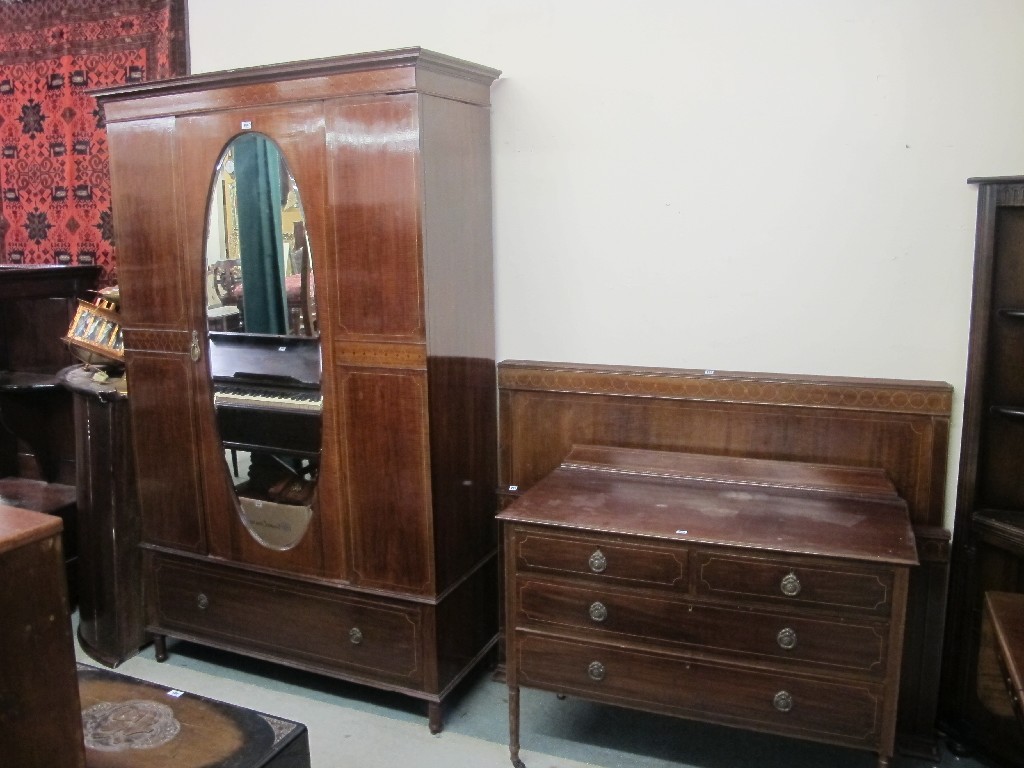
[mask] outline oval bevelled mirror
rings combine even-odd
[[[299,190],[278,146],[265,135],[250,133],[233,138],[217,162],[208,206],[206,250],[207,346],[218,432],[243,523],[256,540],[270,549],[287,550],[299,543],[312,518],[319,470],[322,428],[321,361],[312,262]]]

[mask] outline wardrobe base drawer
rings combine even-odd
[[[325,671],[337,671],[349,676],[391,682],[404,687],[419,688],[423,680],[420,647],[422,616],[420,606],[409,606],[381,599],[369,599],[301,582],[244,572],[211,564],[175,559],[153,555],[149,570],[150,631],[207,639],[222,646]]]

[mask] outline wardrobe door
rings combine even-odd
[[[112,204],[117,241],[122,320],[132,416],[134,453],[138,471],[144,542],[171,546],[198,552],[205,549],[197,426],[194,419],[197,385],[192,357],[196,350],[190,278],[180,234],[183,201],[176,166],[173,118],[155,118],[126,122],[111,122],[107,128],[111,153],[110,168],[114,198]]]
[[[196,410],[200,426],[204,473],[203,484],[210,554],[239,562],[294,573],[332,575],[338,571],[336,552],[340,551],[340,513],[329,492],[322,487],[310,503],[311,515],[304,529],[287,519],[279,525],[292,525],[300,532],[283,546],[260,538],[239,503],[227,468],[237,459],[223,443],[218,427],[211,376],[213,346],[206,343],[208,329],[205,313],[209,278],[207,250],[212,207],[219,205],[212,192],[221,165],[229,160],[226,151],[247,136],[260,136],[281,160],[281,179],[293,181],[295,191],[287,193],[300,199],[314,272],[319,275],[332,269],[324,207],[324,123],[321,101],[303,103],[246,107],[178,117],[176,132],[180,160],[186,223],[182,234],[194,283],[202,283],[204,289],[193,299],[204,315],[197,320],[204,359],[197,365],[199,388]],[[268,414],[254,409],[247,412],[246,420],[263,421],[263,431],[254,427],[256,434],[271,434]],[[330,316],[330,307],[321,300],[316,307],[322,319]],[[324,410],[330,407],[331,397],[324,386]],[[246,302],[246,319],[254,304],[250,296]],[[320,348],[326,345],[327,335],[320,334]],[[251,336],[243,330],[239,337]]]
[[[349,474],[350,534],[352,545],[351,567],[353,581],[361,586],[426,595],[433,590],[434,582],[431,554],[432,521],[429,490],[426,373],[422,371],[340,367],[338,371],[338,388],[346,424]]]
[[[383,97],[364,97],[328,102],[325,109],[330,159],[328,182],[329,205],[335,228],[337,269],[330,275],[328,287],[335,310],[331,331],[335,341],[334,373],[338,390],[338,418],[335,435],[347,467],[351,575],[354,584],[428,595],[434,587],[427,403],[426,344],[422,255],[422,191],[419,130],[419,99],[416,93]]]

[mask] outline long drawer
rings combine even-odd
[[[515,649],[519,684],[613,703],[668,712],[692,718],[863,747],[876,746],[882,725],[883,698],[881,686],[869,683],[841,682],[811,676],[767,671],[608,646],[517,631]]]
[[[215,641],[225,646],[264,651],[270,659],[285,655],[320,669],[335,670],[354,677],[389,682],[413,688],[422,686],[423,670],[419,651],[422,619],[419,608],[381,599],[372,600],[300,582],[246,573],[214,564],[172,559],[153,554],[155,560],[151,573],[151,624],[161,631]]]
[[[517,585],[518,595],[516,625],[547,631],[576,632],[620,637],[633,642],[666,644],[713,653],[739,654],[883,676],[887,655],[888,623],[866,619],[834,620],[813,616],[703,604],[675,596],[644,595],[599,584],[564,583],[534,578],[521,578]]]

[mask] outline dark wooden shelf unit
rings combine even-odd
[[[70,395],[61,387],[57,373],[75,359],[61,340],[73,318],[79,299],[95,286],[101,269],[88,265],[22,265],[0,264],[0,503],[57,515],[63,520],[63,550],[65,554],[69,598],[73,605],[77,600],[77,554],[75,488],[75,446]]]
[[[954,533],[954,549],[943,687],[943,719],[957,749],[980,749],[1015,766],[1024,752],[1024,737],[1013,717],[999,669],[994,634],[984,616],[985,592],[1024,593],[1024,476],[1019,459],[1024,454],[1024,177],[970,178],[979,189],[968,362]]]
[[[70,485],[74,483],[74,439],[72,430],[70,397],[59,385],[55,374],[75,360],[62,340],[74,315],[78,299],[95,287],[100,271],[97,266],[20,265],[0,264],[0,421],[0,475],[16,475]]]
[[[1014,593],[988,592],[985,596],[985,618],[991,625],[996,645],[999,666],[1005,680],[1007,695],[1022,729],[1024,726],[1024,594]]]

